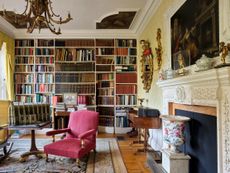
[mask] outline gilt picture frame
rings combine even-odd
[[[63,96],[63,100],[66,105],[77,105],[77,93],[64,93]]]

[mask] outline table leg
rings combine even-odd
[[[21,155],[21,157],[20,161],[22,162],[26,161],[26,160],[30,155],[34,155],[39,158],[40,158],[44,157],[41,155],[45,153],[43,151],[39,151],[36,146],[35,135],[35,130],[33,130],[35,129],[31,130],[31,146],[30,151],[27,152]]]

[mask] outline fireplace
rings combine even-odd
[[[209,70],[195,73],[189,75],[163,81],[159,81],[157,84],[162,90],[163,98],[161,114],[179,114],[187,116],[199,116],[199,119],[205,122],[212,122],[212,126],[214,126],[215,131],[211,130],[210,132],[210,136],[201,133],[200,135],[211,139],[216,138],[212,141],[214,149],[210,149],[209,152],[213,152],[213,157],[216,159],[211,161],[213,165],[213,171],[220,173],[230,173],[230,105],[230,67],[223,67],[225,68],[213,69]],[[187,152],[193,152],[190,150],[188,150],[187,146],[183,146],[180,150]],[[210,167],[207,164],[200,161],[201,167]],[[190,140],[191,136],[188,136],[188,140]],[[190,173],[195,172],[200,173],[195,170]],[[196,112],[199,115],[195,115]],[[150,134],[150,136],[154,134]],[[163,144],[163,148],[165,147]]]
[[[169,103],[169,110],[170,114],[176,115],[180,115],[185,116],[190,118],[190,122],[186,123],[185,130],[185,144],[177,149],[187,154],[191,157],[189,163],[189,173],[217,173],[217,127],[216,108],[207,106],[196,106],[181,104],[173,103]]]

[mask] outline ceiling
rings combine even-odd
[[[7,22],[0,16],[0,29],[6,32],[16,38],[19,37],[80,37],[106,37],[111,36],[115,37],[122,36],[126,36],[135,37],[142,30],[145,25],[149,20],[158,5],[160,0],[53,0],[52,3],[53,10],[56,14],[60,14],[64,19],[67,15],[69,11],[73,19],[69,22],[60,26],[62,34],[59,36],[53,35],[50,31],[46,29],[42,29],[40,34],[36,28],[32,34],[27,34],[25,29],[17,29],[12,25]],[[136,12],[132,21],[128,29],[111,29],[111,27],[107,26],[107,29],[96,29],[96,24],[102,22],[104,18],[118,14],[120,12]],[[22,13],[25,9],[26,4],[25,0],[0,0],[0,10],[5,9],[8,11],[13,11],[17,13]]]

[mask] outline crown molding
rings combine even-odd
[[[143,32],[147,25],[150,21],[152,17],[156,12],[160,5],[162,1],[163,0],[149,0],[146,4],[145,8],[144,9],[145,12],[142,12],[141,16],[139,16],[138,23],[136,24],[136,28],[134,28],[134,30],[137,36],[141,36],[139,35]]]
[[[107,29],[101,30],[61,30],[62,34],[58,35],[57,35],[50,33],[50,31],[46,29],[42,29],[41,32],[41,33],[32,32],[31,34],[26,32],[26,29],[19,29],[21,30],[16,30],[18,31],[14,33],[14,38],[56,38],[110,38],[108,37],[115,38],[136,38],[136,34],[131,30],[123,29],[116,30],[118,29],[110,30],[112,29],[106,30]]]
[[[0,31],[1,31],[9,36],[13,38],[15,37],[14,34],[14,32],[15,28],[2,17],[0,15]]]

